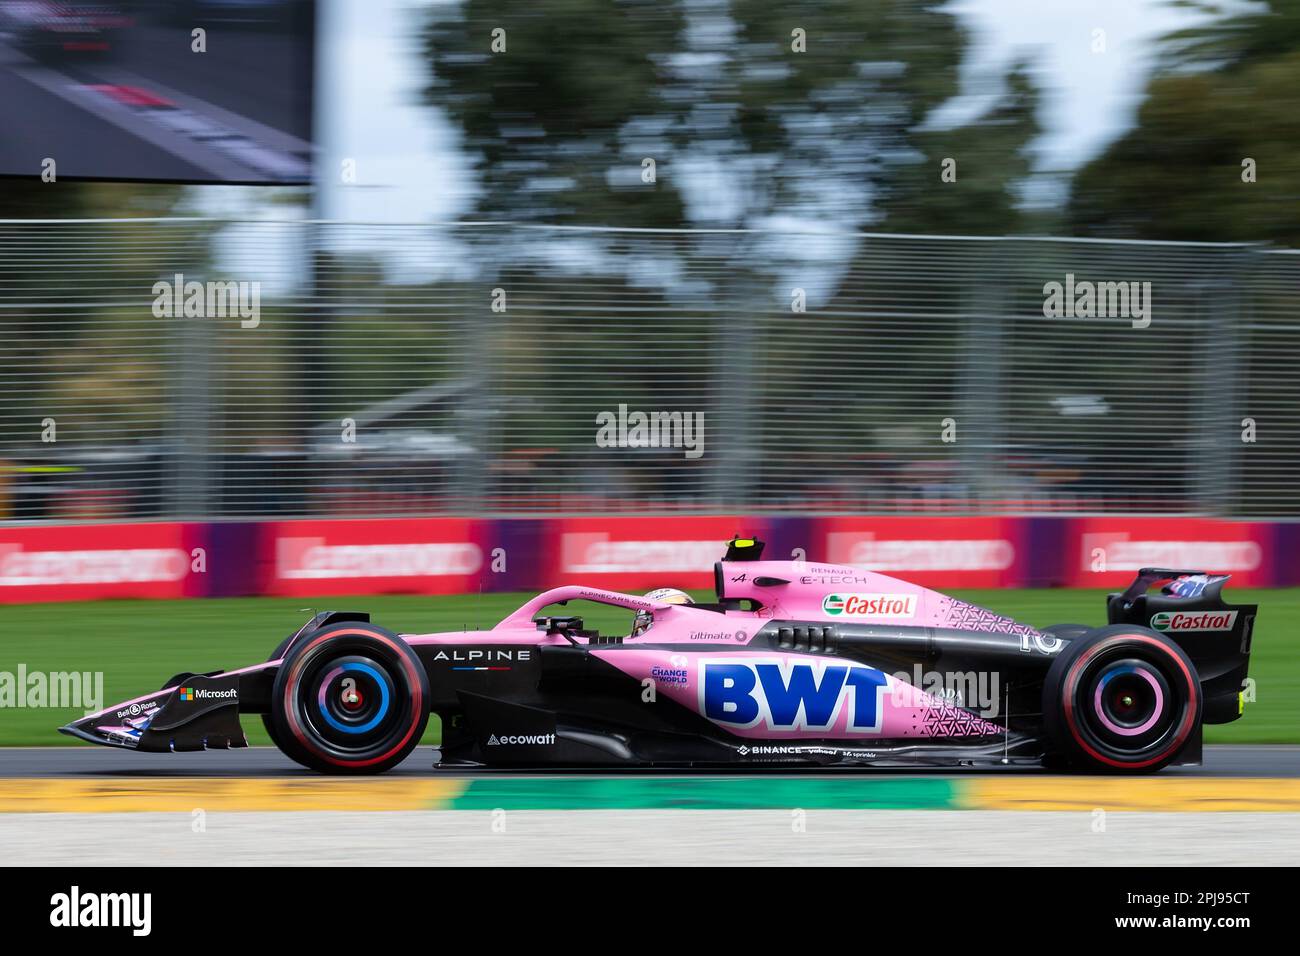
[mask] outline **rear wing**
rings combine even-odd
[[[1257,604],[1228,604],[1220,593],[1229,576],[1188,569],[1143,568],[1126,591],[1108,595],[1107,610],[1109,624],[1128,623],[1151,628],[1171,638],[1184,650],[1197,668],[1204,696],[1204,723],[1226,723],[1241,716]],[[1158,593],[1148,593],[1155,584],[1163,585]]]

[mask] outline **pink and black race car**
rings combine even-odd
[[[291,759],[326,773],[378,773],[397,765],[416,748],[432,712],[441,719],[442,735],[436,766],[585,767],[1066,767],[1103,772],[1138,772],[1201,761],[1202,724],[1230,722],[1241,715],[1256,605],[1227,605],[1220,594],[1227,577],[1193,570],[1143,569],[1128,590],[1108,596],[1106,626],[1066,624],[1040,630],[949,596],[864,569],[799,561],[763,561],[761,541],[736,539],[715,567],[716,603],[682,603],[573,585],[545,591],[489,630],[402,635],[373,624],[366,613],[321,612],[280,644],[266,662],[234,671],[178,674],[157,691],[71,723],[61,731],[92,742],[152,753],[247,746],[238,715],[260,713],[273,740]],[[575,616],[545,616],[544,609],[572,601],[612,605],[636,616],[629,633],[601,634]]]

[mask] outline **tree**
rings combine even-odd
[[[474,215],[518,220],[651,227],[752,225],[777,217],[854,227],[885,222],[928,231],[958,226],[981,232],[1005,230],[1014,219],[1010,183],[1025,170],[1023,148],[1035,130],[1033,92],[1024,73],[1016,73],[996,111],[961,131],[928,130],[924,122],[934,109],[959,93],[958,70],[967,39],[955,16],[921,0],[541,0],[526,8],[501,0],[465,0],[454,17],[435,11],[426,34],[433,75],[425,98],[448,109],[464,130],[465,146],[477,158],[483,189]],[[947,155],[967,164],[956,188],[938,191],[939,160]],[[643,175],[646,160],[654,160],[654,182]]]
[[[958,128],[924,131],[915,135],[916,159],[893,176],[880,204],[884,219],[875,229],[883,232],[951,235],[1010,235],[1027,231],[1028,217],[1018,206],[1017,188],[1033,173],[1029,146],[1040,131],[1036,116],[1039,96],[1025,65],[1014,67],[1006,79],[1006,89],[982,116]]]
[[[1075,175],[1069,211],[1072,232],[1088,235],[1214,241],[1269,241],[1292,246],[1300,244],[1300,157],[1293,146],[1300,138],[1300,0],[1270,0],[1267,8],[1254,9],[1164,38],[1164,61],[1151,80],[1133,129]]]
[[[463,128],[467,148],[478,157],[483,189],[478,214],[555,223],[635,224],[643,226],[676,226],[682,218],[680,197],[673,187],[647,179],[639,157],[624,150],[621,139],[630,122],[664,111],[660,96],[669,57],[674,53],[683,21],[677,5],[656,0],[541,0],[527,5],[504,0],[466,0],[454,19],[435,12],[425,35],[434,70],[426,95],[429,101],[446,107]]]

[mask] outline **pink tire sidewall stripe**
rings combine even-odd
[[[1094,698],[1094,705],[1097,715],[1105,727],[1112,732],[1122,736],[1137,736],[1149,730],[1156,722],[1163,712],[1163,694],[1159,685],[1153,677],[1147,672],[1139,671],[1137,673],[1151,686],[1156,696],[1156,706],[1150,718],[1138,727],[1132,728],[1125,728],[1111,721],[1105,714],[1102,704],[1103,685],[1099,685]]]

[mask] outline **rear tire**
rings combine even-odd
[[[368,623],[345,622],[320,630],[296,643],[285,655],[273,685],[270,720],[274,738],[282,751],[300,764],[325,774],[372,774],[384,772],[403,761],[418,744],[429,719],[429,686],[422,664],[400,636]]]
[[[1043,706],[1048,737],[1074,768],[1111,773],[1155,772],[1172,761],[1192,737],[1201,720],[1203,700],[1196,668],[1180,647],[1161,633],[1132,625],[1118,623],[1072,639],[1051,666],[1044,683]]]

